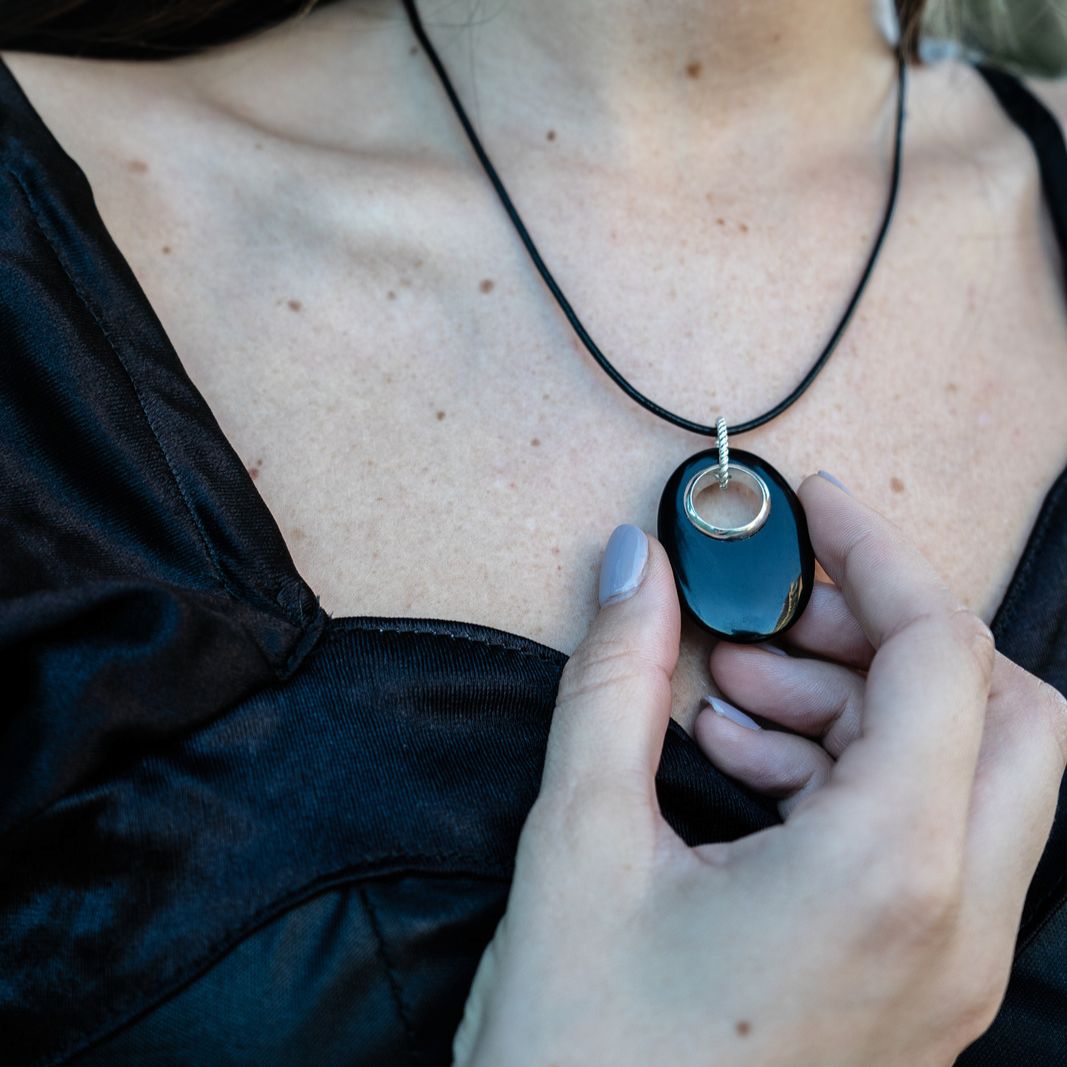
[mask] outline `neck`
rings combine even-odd
[[[889,118],[896,63],[876,20],[874,7],[887,0],[568,0],[414,0],[424,26],[476,128],[491,132],[491,144],[520,145],[529,137],[543,143],[549,129],[558,133],[558,153],[652,178],[698,161],[705,168],[720,158],[804,159],[843,147],[868,152],[872,137],[880,144]],[[389,53],[388,39],[400,33],[404,68],[393,75],[411,81],[410,32],[402,0],[345,0],[314,9],[309,17],[175,66],[213,68],[212,78],[193,77],[195,84],[230,99],[231,106],[306,141],[343,142],[359,89],[359,74],[353,72],[353,41],[375,43],[359,62],[381,67]]]
[[[586,127],[641,133],[643,140],[660,128],[671,140],[681,125],[702,134],[731,116],[791,119],[829,114],[837,118],[851,106],[869,112],[873,91],[884,96],[886,74],[892,74],[891,51],[875,17],[875,0],[645,0],[508,0],[489,13],[478,6],[467,19],[455,19],[454,0],[415,0],[426,30],[456,81],[464,85],[467,101],[481,86],[481,108],[491,93],[495,109],[512,111],[517,119],[559,117]],[[467,63],[456,63],[465,48]]]

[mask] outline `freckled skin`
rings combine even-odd
[[[550,143],[556,139],[556,133],[553,129],[546,132],[546,138]]]
[[[533,437],[530,442],[531,446],[536,447],[540,446],[541,443],[539,437]]]
[[[905,491],[905,485],[899,477],[893,476],[890,481],[890,487],[893,492],[899,493]]]
[[[436,413],[436,417],[437,421],[442,421],[446,416],[446,412],[442,410],[438,410]]]
[[[687,76],[691,79],[696,79],[700,77],[702,65],[699,61],[692,61],[685,67]]]
[[[736,1023],[735,1030],[741,1036],[747,1036],[751,1031],[751,1024],[745,1020],[741,1020]]]
[[[148,164],[144,160],[134,159],[127,162],[127,168],[131,173],[140,174],[144,174],[148,172],[149,168]]]
[[[297,299],[290,299],[287,301],[287,305],[293,312],[299,312],[302,308],[302,302]]]
[[[490,279],[485,279],[481,281],[479,288],[482,293],[487,294],[491,292],[494,287],[494,282]]]
[[[170,255],[172,251],[171,245],[163,245],[161,249],[162,254],[166,255]]]
[[[363,530],[391,529],[395,498],[380,496],[379,485],[392,484],[394,471],[420,461],[426,442],[419,432],[431,437],[442,458],[442,491],[431,499],[445,516],[477,497],[505,439],[517,466],[503,478],[516,477],[527,489],[529,476],[562,467],[585,479],[579,492],[551,489],[530,536],[562,544],[561,555],[541,560],[544,574],[563,592],[544,598],[536,569],[528,567],[525,579],[499,582],[493,597],[468,593],[469,584],[457,579],[453,560],[466,557],[470,530],[459,525],[436,524],[434,556],[442,559],[440,580],[421,583],[426,599],[417,602],[417,610],[442,617],[469,616],[514,630],[537,626],[549,644],[570,651],[585,629],[586,589],[581,587],[583,554],[595,555],[595,542],[619,521],[653,522],[658,491],[653,471],[671,469],[674,450],[700,446],[685,436],[658,437],[659,421],[630,405],[605,377],[601,382],[583,346],[556,321],[551,304],[535,285],[508,285],[490,301],[479,301],[481,280],[441,268],[455,252],[456,234],[474,234],[480,245],[486,233],[477,227],[499,224],[495,252],[511,248],[515,237],[490,204],[477,218],[470,211],[471,198],[485,195],[484,176],[467,168],[461,141],[444,146],[449,168],[459,159],[464,177],[447,170],[461,196],[440,201],[433,189],[434,161],[413,156],[402,174],[396,174],[394,149],[434,134],[441,116],[425,124],[404,90],[386,93],[380,79],[396,73],[396,64],[352,63],[368,77],[356,84],[361,96],[394,103],[396,109],[363,124],[345,124],[361,157],[398,178],[395,189],[382,182],[382,196],[365,197],[341,176],[331,193],[350,210],[354,234],[377,235],[381,211],[397,209],[390,221],[388,256],[380,259],[375,242],[338,235],[307,284],[315,286],[314,304],[315,315],[301,317],[301,342],[315,346],[309,355],[339,382],[350,382],[351,354],[365,353],[360,387],[352,399],[381,423],[344,418],[347,389],[330,389],[328,378],[313,397],[288,384],[303,372],[285,345],[272,344],[269,328],[285,324],[286,298],[277,295],[291,285],[293,252],[308,253],[307,214],[296,212],[278,232],[281,269],[267,275],[255,261],[262,237],[261,209],[270,211],[269,191],[278,174],[298,176],[319,150],[318,142],[264,140],[259,123],[243,124],[237,138],[230,108],[220,112],[220,120],[188,125],[198,140],[182,158],[215,160],[242,185],[255,182],[256,197],[232,197],[228,183],[205,184],[206,205],[195,196],[179,204],[186,169],[169,158],[173,134],[162,119],[184,100],[184,81],[168,67],[166,76],[145,75],[153,92],[169,93],[167,106],[153,122],[138,105],[140,81],[109,76],[87,67],[83,87],[75,70],[64,67],[51,116],[100,195],[102,215],[140,271],[147,291],[173,334],[183,360],[244,456],[251,452],[248,443],[274,439],[274,427],[286,445],[284,462],[276,462],[263,488],[279,515],[305,523],[300,564],[326,605],[343,613],[354,605],[378,604],[384,614],[396,613],[410,587],[407,543],[384,535],[390,567],[376,568],[373,577],[351,563],[347,548],[349,520],[330,511],[335,503],[327,492],[329,464],[322,460],[315,440],[303,434],[284,435],[302,420],[291,417],[315,402],[353,437],[348,443],[378,455],[380,477],[366,476],[366,491],[345,502]],[[892,434],[901,401],[890,401],[896,387],[928,373],[933,392],[924,399],[911,390],[902,394],[916,403],[916,428],[943,427],[946,409],[953,413],[953,428],[974,425],[981,409],[997,413],[998,429],[1029,421],[1019,446],[1037,482],[1053,464],[1039,462],[1054,448],[1062,451],[1062,409],[1056,410],[1057,389],[1062,393],[1059,292],[1032,282],[1047,266],[1036,243],[1007,225],[1015,216],[1010,203],[997,203],[996,218],[1006,220],[999,260],[986,252],[993,241],[967,241],[965,255],[937,258],[957,237],[982,232],[992,216],[988,200],[974,185],[970,171],[948,167],[944,130],[926,130],[921,117],[951,103],[953,117],[967,113],[960,134],[1016,138],[978,80],[966,91],[933,70],[916,70],[912,87],[916,107],[908,128],[912,183],[908,206],[894,225],[894,237],[872,282],[875,299],[862,305],[870,321],[857,317],[845,340],[845,346],[812,390],[809,401],[794,410],[797,432],[786,432],[786,420],[774,423],[746,444],[798,479],[806,467],[839,470],[845,481],[862,485],[867,456],[873,456],[872,471],[884,460],[875,442],[893,440],[894,464],[913,472],[902,491],[878,479],[881,496],[869,500],[875,506],[895,505],[894,517],[925,534],[923,546],[962,588],[982,588],[984,605],[999,590],[993,582],[1012,570],[1020,546],[982,535],[982,507],[966,505],[978,496],[976,475],[954,497],[952,519],[965,534],[967,544],[944,547],[918,520],[941,491],[937,477],[919,477],[922,466],[913,462],[913,441],[927,434]],[[841,297],[855,281],[854,272],[827,255],[826,279],[818,251],[818,268],[777,217],[757,210],[769,196],[775,205],[792,205],[793,190],[772,184],[750,188],[746,178],[765,173],[762,149],[741,140],[738,160],[720,160],[718,149],[708,154],[717,168],[702,177],[695,171],[689,184],[655,189],[662,208],[654,232],[632,208],[649,191],[636,174],[621,182],[616,174],[580,168],[568,172],[577,191],[603,206],[587,231],[578,202],[565,204],[554,221],[535,208],[558,202],[558,166],[585,159],[582,121],[531,104],[528,112],[507,113],[513,119],[527,115],[553,153],[529,171],[529,208],[522,204],[525,221],[538,225],[538,241],[551,263],[570,261],[572,276],[587,281],[587,298],[576,309],[588,321],[599,344],[626,351],[620,369],[636,376],[635,384],[667,407],[687,414],[718,407],[707,380],[741,365],[740,377],[724,377],[721,394],[740,409],[765,393],[768,404],[781,396],[766,378],[780,362],[783,391],[807,365],[803,351],[814,351],[838,312]],[[848,154],[849,165],[862,166],[863,203],[847,198],[849,186],[822,198],[818,181],[796,195],[812,213],[796,220],[797,233],[817,248],[830,230],[859,242],[882,204],[885,137],[879,134],[877,160],[865,149]],[[512,513],[489,507],[487,520],[478,527],[478,552],[488,572],[512,575]],[[706,661],[699,635],[682,635],[688,653],[676,676],[676,706],[689,709],[689,697],[707,692]],[[969,335],[961,332],[971,283],[980,299],[991,265],[1008,258],[1002,277],[1006,291],[982,305],[982,327]],[[247,403],[248,376],[244,356],[249,338],[270,360],[270,404]],[[237,315],[231,307],[206,329],[200,329],[190,308],[216,308],[210,289],[223,282],[243,292],[268,294],[242,302]],[[437,417],[431,388],[413,398],[436,375],[470,385],[462,409]],[[1021,175],[1029,183],[1032,163],[1026,152],[997,151],[995,184],[1015,192]],[[409,411],[414,398],[439,426],[423,423],[411,434],[396,434],[397,450],[378,447],[377,432],[389,432]],[[694,106],[701,90],[688,84],[687,65],[699,58],[682,50],[663,60],[681,99]],[[250,241],[242,256],[220,255],[218,236],[202,225],[203,209],[234,223],[227,237]],[[1011,504],[1016,530],[1024,535],[1041,487],[1017,490]],[[964,429],[945,436],[943,462],[963,478],[970,470],[959,458]],[[162,226],[182,239],[181,261],[197,260],[197,271],[177,271],[158,261],[179,255],[162,234]],[[423,69],[424,55],[413,39],[397,36],[393,56],[412,56],[408,74]],[[742,237],[740,220],[747,214],[761,219],[759,241],[730,243],[728,229]],[[813,291],[778,315],[778,297],[788,298],[794,275],[798,285],[814,276]],[[72,118],[64,104],[72,79],[94,104]],[[974,377],[980,373],[1001,383],[997,396],[975,397]],[[560,422],[560,430],[534,447],[530,428]],[[53,75],[42,72],[36,101],[48,109],[47,81]],[[569,122],[565,135],[554,129],[540,125],[549,115]],[[457,329],[476,312],[496,318],[480,321],[478,330]],[[615,258],[610,273],[602,268],[606,251],[617,252],[624,241],[628,252]],[[835,431],[819,445],[822,416],[831,415]],[[792,320],[783,345],[774,324],[784,317]],[[733,246],[750,258],[726,268]],[[663,266],[655,288],[646,282],[649,270]],[[131,159],[146,162],[144,174],[127,169]],[[433,226],[426,224],[443,201],[447,209]],[[642,324],[641,344],[631,343],[634,322]],[[937,148],[928,168],[922,165],[927,145]],[[174,202],[175,211],[158,211],[160,197]],[[1007,360],[1000,354],[1009,347],[1026,355]],[[268,301],[276,304],[277,316],[260,315]],[[399,297],[405,267],[413,283]],[[267,148],[280,171],[263,166]],[[395,313],[379,305],[382,299],[402,305]],[[757,283],[774,271],[772,291]],[[954,191],[950,200],[940,200],[943,182]],[[692,208],[703,196],[706,206],[692,219]],[[864,239],[853,260],[859,263],[869,243]],[[715,316],[690,324],[710,306]],[[754,352],[737,351],[751,335]],[[216,170],[188,170],[197,180]],[[602,284],[596,280],[619,271],[624,275]],[[509,501],[522,501],[517,492],[497,495]],[[700,182],[716,181],[716,189],[700,191]],[[708,103],[725,127],[729,117]],[[623,493],[631,512],[619,515]],[[379,284],[391,277],[394,285],[383,293]],[[24,66],[31,67],[39,57],[22,56]],[[987,431],[975,425],[977,440],[985,439]],[[151,158],[168,160],[157,172]],[[620,291],[628,295],[623,307],[616,304]],[[121,115],[114,129],[104,120]],[[378,36],[367,56],[377,55]],[[524,428],[528,452],[520,451]],[[203,118],[199,91],[196,115]],[[660,299],[674,289],[674,301]],[[524,389],[514,388],[521,372]],[[764,311],[770,298],[774,313]]]

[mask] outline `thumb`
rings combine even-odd
[[[600,609],[583,641],[570,657],[562,673],[548,745],[543,787],[569,789],[582,779],[608,779],[635,784],[654,798],[654,780],[671,708],[671,678],[679,656],[680,610],[671,566],[662,545],[634,525],[621,525],[612,532],[601,562],[599,590]]]

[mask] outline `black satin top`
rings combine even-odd
[[[54,139],[0,63],[0,1044],[0,1063],[10,1066],[67,1063],[148,1065],[445,1064],[476,963],[504,908],[518,832],[536,791],[563,654],[529,639],[474,624],[436,619],[328,617],[297,571],[267,506],[183,367],[133,275],[102,224],[85,177]],[[1028,897],[1008,999],[993,1027],[959,1062],[967,1064],[1067,1063],[1067,821],[1061,813]],[[1022,666],[1067,692],[1067,478],[1065,471],[1050,489],[993,627],[999,648]],[[671,724],[658,777],[667,819],[691,842],[733,839],[776,821],[775,806],[717,773],[680,728]],[[1067,237],[1067,154],[1055,120],[1017,82],[986,71],[991,86],[1034,143],[1056,232]]]

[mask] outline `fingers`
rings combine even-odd
[[[998,653],[973,792],[967,854],[970,883],[975,886],[975,903],[983,918],[1019,915],[1035,869],[1048,838],[1067,759],[1067,703],[1063,696]]]
[[[836,584],[876,652],[867,677],[863,715],[863,736],[843,753],[833,772],[833,782],[870,800],[878,811],[893,812],[901,824],[935,810],[940,829],[963,839],[995,651],[988,627],[962,606],[925,559],[887,519],[819,476],[806,477],[799,490],[817,557]]]
[[[840,590],[829,582],[814,582],[809,603],[796,623],[781,635],[780,642],[791,648],[810,653],[850,666],[866,670],[873,656],[874,650]]]
[[[561,677],[549,740],[543,782],[543,789],[570,789],[576,782],[609,781],[616,787],[635,788],[655,802],[654,778],[671,709],[671,678],[679,654],[680,612],[671,566],[661,544],[634,526],[624,525],[613,531],[602,560],[599,598],[602,606],[583,641],[568,660]]]
[[[796,735],[779,731],[762,729],[731,705],[718,698],[711,698],[711,704],[698,715],[694,729],[697,743],[717,768],[750,788],[769,796],[779,798],[778,809],[783,818],[787,818],[798,804],[827,782],[834,761],[819,744]]]
[[[837,757],[859,735],[863,703],[864,677],[850,668],[815,659],[776,654],[759,645],[736,645],[720,641],[711,653],[710,664],[713,679],[729,701],[750,713],[818,741],[832,757]]]

